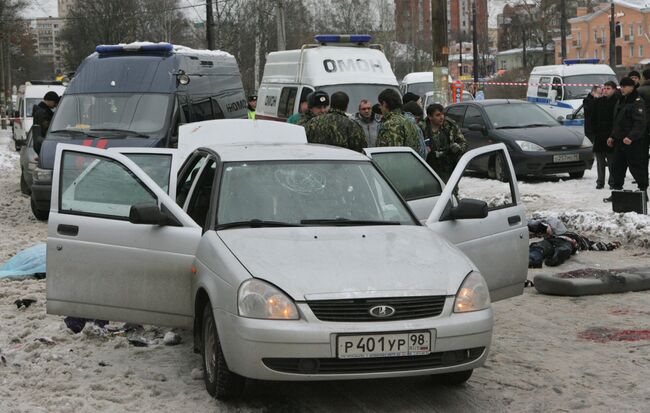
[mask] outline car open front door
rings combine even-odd
[[[528,233],[525,212],[519,193],[511,160],[504,144],[495,144],[469,151],[461,158],[426,222],[429,227],[456,245],[473,261],[487,281],[493,301],[522,294],[527,274],[528,258]],[[466,172],[469,162],[484,157],[493,163],[497,157],[501,157],[500,161],[509,168],[498,180],[482,177],[474,177]],[[487,217],[472,219],[450,219],[450,210],[461,202],[463,198],[478,199],[487,202]],[[453,190],[458,185],[458,202],[453,195]]]
[[[423,222],[428,218],[442,191],[444,185],[441,180],[430,167],[413,149],[406,147],[378,147],[363,149],[367,156],[371,157],[376,164],[405,200],[418,219]]]
[[[119,147],[108,148],[109,151],[119,152],[124,155],[132,161],[150,177],[154,180],[156,184],[160,187],[173,199],[176,197],[177,177],[178,170],[182,162],[178,149],[166,148]]]
[[[47,255],[47,313],[98,319],[175,326],[191,326],[193,313],[191,303],[192,265],[196,249],[201,237],[201,229],[159,186],[155,181],[126,156],[113,151],[76,145],[60,144],[57,148],[53,178],[52,200],[48,226]],[[136,204],[145,208],[131,208]],[[131,222],[157,222],[149,224]]]

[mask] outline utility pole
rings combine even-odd
[[[616,32],[615,9],[615,5],[612,0],[610,8],[609,41],[609,60],[610,66],[614,71],[616,68],[616,44],[615,46],[616,38]]]
[[[207,48],[210,50],[214,50],[215,48],[213,31],[214,27],[213,9],[212,4],[212,0],[206,0],[206,26]]]
[[[561,51],[562,57],[562,63],[566,57],[566,0],[560,0],[560,42],[562,53]]]
[[[462,69],[462,57],[463,51],[462,38],[461,21],[460,0],[458,2],[458,36],[459,54],[459,58],[458,67],[459,79],[462,74],[463,74]]]
[[[434,100],[444,105],[448,103],[448,75],[443,70],[448,69],[448,55],[449,53],[447,35],[447,1],[431,0],[432,50],[433,91],[434,96]]]
[[[277,50],[281,51],[282,50],[286,50],[286,43],[285,20],[285,16],[284,11],[283,0],[277,0],[276,11],[277,33]]]
[[[474,0],[472,4],[472,32],[473,54],[473,71],[474,83],[478,85],[479,77],[478,54],[477,26],[476,5],[476,0]]]

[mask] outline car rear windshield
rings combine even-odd
[[[272,162],[233,162],[224,164],[219,194],[217,220],[219,226],[231,223],[254,220],[282,222],[294,225],[304,224],[304,221],[340,220],[394,223],[409,225],[417,224],[405,205],[371,162],[334,161],[274,161]]]
[[[535,104],[517,103],[515,104],[507,104],[485,105],[484,108],[492,124],[495,129],[516,128],[522,128],[540,126],[556,126],[560,123],[544,110]]]
[[[161,94],[146,94],[123,93],[119,94],[82,94],[64,95],[57,109],[57,113],[53,120],[50,130],[54,131],[65,130],[79,130],[83,131],[102,130],[119,130],[145,134],[153,134],[160,131],[166,126],[167,112],[171,99],[171,95]]]

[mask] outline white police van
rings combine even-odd
[[[300,101],[305,99],[308,94],[315,90],[322,90],[329,94],[342,90],[350,97],[349,112],[355,112],[360,100],[365,99],[377,104],[377,97],[381,91],[387,88],[398,90],[398,83],[389,63],[384,54],[380,45],[369,44],[373,37],[369,35],[316,35],[315,39],[317,44],[304,44],[301,49],[273,52],[268,55],[264,69],[263,77],[259,87],[256,114],[256,119],[278,120],[283,121],[298,111]]]
[[[575,60],[565,60],[563,65],[538,66],[533,69],[530,75],[527,92],[527,100],[538,104],[556,118],[564,118],[582,105],[582,101],[590,92],[593,85],[600,85],[610,80],[616,81],[616,76],[613,70],[607,65],[598,63],[599,59],[577,59]]]

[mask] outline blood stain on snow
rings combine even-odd
[[[614,277],[625,270],[619,269],[604,269],[590,268],[581,269],[557,274],[558,278],[570,279],[574,279],[578,278],[583,279],[588,278],[595,279],[593,278],[602,279]]]
[[[613,341],[633,341],[650,340],[650,330],[617,329],[601,327],[594,327],[578,333],[578,337],[585,340],[588,340],[600,343],[605,343]]]

